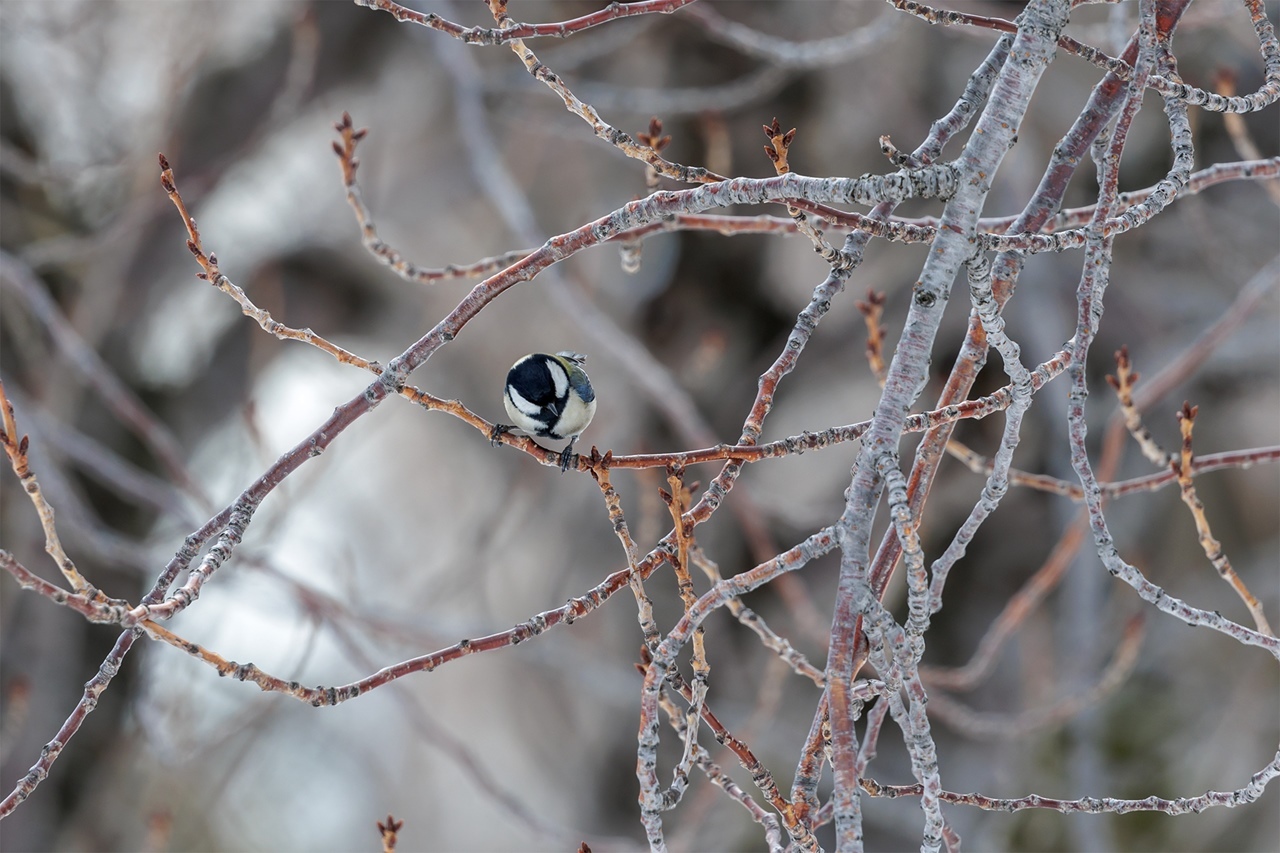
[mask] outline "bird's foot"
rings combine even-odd
[[[560,462],[559,466],[562,474],[566,472],[570,466],[570,463],[574,457],[573,448],[576,441],[576,437],[570,440],[569,444],[560,452]]]

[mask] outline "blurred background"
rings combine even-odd
[[[0,372],[68,551],[87,578],[110,595],[137,600],[188,535],[371,380],[313,348],[268,337],[225,296],[197,279],[182,223],[159,185],[156,153],[163,151],[221,269],[276,319],[385,364],[449,313],[473,283],[407,284],[363,250],[330,143],[343,110],[368,131],[357,176],[382,238],[424,268],[473,263],[569,231],[646,193],[643,167],[598,139],[504,47],[475,47],[346,2],[4,0],[0,5]],[[4,850],[377,850],[375,820],[397,816],[403,850],[634,849],[642,846],[634,776],[640,635],[626,590],[588,617],[517,647],[468,658],[324,710],[256,690],[168,647],[140,642],[48,778],[0,828]],[[170,628],[224,656],[309,685],[347,683],[400,660],[510,627],[585,591],[626,564],[590,477],[559,475],[448,416],[389,399],[270,495],[237,553]],[[506,368],[526,351],[584,351],[600,408],[579,446],[628,454],[736,442],[760,374],[771,364],[826,268],[803,237],[698,232],[648,238],[637,274],[622,271],[616,244],[590,250],[503,294],[410,380],[496,421]],[[770,176],[760,124],[799,128],[790,163],[804,175],[884,173],[880,134],[909,152],[950,107],[994,40],[991,34],[936,28],[872,2],[705,4],[768,37],[815,44],[785,62],[731,44],[693,10],[622,20],[564,39],[527,44],[609,123],[634,135],[661,117],[671,160],[734,175]],[[934,718],[945,786],[995,796],[1185,796],[1240,787],[1276,753],[1278,676],[1268,655],[1148,613],[1146,638],[1126,682],[1071,721],[980,738]],[[1116,408],[1103,379],[1120,344],[1150,376],[1182,354],[1275,255],[1280,214],[1261,184],[1227,182],[1181,202],[1119,242],[1093,365],[1095,437]],[[955,698],[981,713],[1009,716],[1053,705],[1096,684],[1137,602],[1086,547],[980,686]],[[0,578],[1,788],[10,791],[71,711],[116,635]],[[856,300],[882,290],[891,349],[926,248],[875,242],[779,392],[763,440],[868,419],[878,398]],[[945,811],[973,850],[1240,850],[1275,848],[1280,797],[1273,785],[1258,804],[1183,818]],[[1273,287],[1223,345],[1148,413],[1151,432],[1172,449],[1182,400],[1198,404],[1197,454],[1280,444],[1280,317]],[[1076,513],[1067,498],[1015,488],[953,572],[924,662],[962,665],[1006,602],[1042,564]],[[749,467],[727,506],[697,533],[726,576],[792,545],[839,516],[857,446],[853,444]],[[787,788],[818,696],[723,611],[708,622],[712,706]],[[1246,624],[1249,614],[1204,558],[1175,488],[1115,500],[1108,515],[1123,556],[1177,596]],[[1280,477],[1266,465],[1197,478],[1216,536],[1273,621],[1280,617]],[[1084,61],[1059,54],[993,189],[986,215],[1017,214],[1099,74]],[[1031,259],[1004,316],[1028,363],[1049,358],[1072,333],[1080,253]],[[1256,39],[1240,3],[1194,2],[1174,44],[1185,80],[1203,87],[1228,68],[1246,93],[1262,81]],[[762,849],[758,826],[700,776],[666,823],[673,850]],[[1063,381],[1038,396],[1015,465],[1070,480]],[[946,459],[924,523],[926,557],[938,556],[979,495],[984,478]],[[32,506],[7,472],[0,476],[0,539],[27,567],[56,580]],[[1171,163],[1160,99],[1149,95],[1126,150],[1122,190],[1151,186]],[[658,472],[618,471],[613,478],[642,551],[670,529]],[[827,630],[766,587],[747,602],[821,668]],[[868,850],[917,846],[919,806],[880,800],[864,805]],[[1080,8],[1069,31],[1114,55],[1133,31],[1135,7]],[[922,405],[934,402],[964,335],[967,300],[955,298],[943,327]],[[1194,111],[1198,167],[1239,159],[1219,115]],[[829,556],[796,576],[823,620],[829,620],[838,564]],[[883,784],[912,781],[897,729],[886,725],[873,775]],[[518,21],[559,21],[598,9],[599,3],[519,2],[510,11]],[[995,452],[1003,419],[961,424],[956,435],[981,453]],[[467,26],[492,26],[483,4],[416,4]],[[648,585],[666,630],[681,607],[666,569]],[[1244,118],[1265,157],[1279,147],[1275,108]],[[1093,201],[1091,166],[1070,187],[1068,207]],[[988,393],[1006,382],[993,356],[973,393]],[[964,3],[965,10],[1013,18],[1019,3]],[[755,794],[733,757],[704,737],[722,767]],[[1152,471],[1131,443],[1120,476]],[[667,781],[676,753],[666,729],[661,772]],[[688,476],[706,484],[718,468],[702,465]],[[937,206],[915,202],[903,215],[934,214]]]

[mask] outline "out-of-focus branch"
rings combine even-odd
[[[32,314],[48,331],[55,344],[81,376],[103,399],[120,420],[153,452],[171,478],[203,504],[208,501],[188,471],[183,461],[184,451],[169,429],[158,420],[127,385],[113,372],[100,355],[84,342],[28,266],[8,252],[0,251],[0,279],[25,302]]]
[[[937,690],[930,695],[930,708],[938,713],[937,720],[969,737],[978,739],[1015,738],[1037,730],[1060,725],[1098,703],[1126,681],[1136,665],[1144,633],[1144,624],[1141,617],[1133,617],[1126,625],[1112,659],[1095,684],[1047,706],[1013,714],[986,713],[974,711]]]

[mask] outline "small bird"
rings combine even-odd
[[[508,371],[503,400],[506,411],[514,423],[510,425],[496,424],[489,438],[496,445],[501,434],[517,429],[531,435],[570,441],[559,455],[561,472],[567,471],[576,439],[590,423],[596,410],[596,397],[589,378],[582,366],[586,359],[585,355],[569,351],[562,351],[555,354],[533,353],[520,358]]]

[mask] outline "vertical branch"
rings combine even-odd
[[[1244,603],[1253,618],[1258,631],[1271,636],[1275,635],[1265,616],[1262,605],[1234,570],[1220,543],[1213,535],[1203,505],[1196,492],[1193,481],[1193,472],[1192,436],[1198,407],[1184,402],[1182,409],[1177,413],[1182,439],[1180,454],[1171,464],[1176,471],[1182,499],[1194,517],[1199,541],[1205,554],[1221,577],[1231,585]]]
[[[1094,88],[1085,106],[1068,131],[1054,147],[1048,164],[1033,198],[1008,229],[1009,234],[1040,231],[1059,208],[1068,184],[1092,142],[1116,113],[1126,89],[1125,76],[1112,69]],[[958,403],[966,398],[986,360],[988,347],[979,319],[974,313],[959,354],[938,401],[938,408]],[[909,480],[912,510],[920,512],[929,493],[938,465],[954,428],[949,422],[928,432],[917,449]],[[1023,256],[1015,252],[1001,252],[993,264],[993,295],[1001,307],[1012,295],[1024,261]],[[899,555],[897,538],[887,532],[874,559],[872,574],[875,588],[883,595]],[[994,78],[1008,54],[1011,37],[1005,35],[975,75],[978,79]],[[1158,25],[1171,33],[1191,0],[1168,0],[1159,11]],[[1120,59],[1131,65],[1138,55],[1138,39],[1135,35],[1127,45]],[[1066,356],[1069,362],[1071,350],[1068,346]]]
[[[608,124],[525,44],[541,37],[564,38],[624,17],[675,12],[694,0],[616,2],[569,22],[523,25],[507,16],[508,0],[484,0],[496,28],[464,26],[384,0],[355,0],[469,45],[508,46],[531,77],[586,123],[614,164],[643,163],[645,195],[563,233],[545,236],[526,187],[538,187],[547,210],[571,190],[584,205],[604,180],[561,139],[540,138],[506,86],[490,123],[483,71],[465,47],[450,43],[437,55],[452,84],[452,119],[431,121],[432,143],[458,141],[486,199],[483,235],[502,222],[530,249],[436,270],[417,267],[379,237],[356,180],[362,131],[343,113],[334,147],[364,247],[400,277],[421,283],[488,274],[422,337],[385,365],[361,358],[309,330],[280,324],[220,270],[161,156],[161,183],[183,222],[201,279],[230,297],[270,336],[308,344],[376,378],[244,488],[235,501],[186,537],[139,604],[105,598],[78,570],[59,541],[53,510],[38,484],[4,386],[0,383],[0,444],[38,514],[46,546],[65,581],[46,581],[0,549],[0,575],[89,621],[125,628],[57,732],[0,807],[4,819],[43,782],[142,635],[204,662],[234,691],[246,683],[320,706],[352,700],[395,680],[519,643],[590,614],[628,585],[643,636],[636,759],[639,811],[649,848],[665,850],[664,813],[683,803],[686,828],[701,817],[689,791],[695,767],[751,815],[771,853],[818,850],[817,827],[834,820],[837,850],[862,853],[864,795],[918,798],[922,851],[959,848],[951,804],[986,809],[1054,808],[1064,813],[1183,812],[1252,802],[1280,772],[1280,754],[1240,789],[1171,800],[998,798],[945,791],[931,724],[942,721],[967,734],[1014,734],[1061,721],[1098,699],[1132,670],[1141,638],[1133,620],[1097,686],[1016,715],[973,711],[937,690],[969,688],[990,671],[1003,644],[1058,582],[1089,532],[1104,567],[1159,611],[1280,657],[1280,641],[1214,535],[1192,479],[1197,472],[1280,461],[1278,447],[1253,447],[1196,459],[1191,449],[1196,407],[1181,408],[1181,450],[1166,453],[1141,422],[1150,404],[1189,376],[1274,288],[1278,257],[1241,293],[1231,311],[1140,388],[1125,348],[1116,355],[1118,406],[1094,463],[1088,433],[1089,355],[1100,329],[1116,237],[1147,223],[1177,198],[1226,181],[1276,182],[1280,158],[1217,164],[1195,174],[1189,105],[1230,112],[1258,111],[1280,97],[1280,50],[1263,0],[1244,0],[1265,65],[1263,85],[1245,98],[1182,84],[1172,50],[1172,32],[1189,0],[1138,0],[1139,29],[1118,59],[1061,34],[1072,9],[1090,0],[1030,0],[1016,22],[889,0],[894,7],[937,24],[985,28],[997,40],[951,109],[912,153],[880,139],[896,175],[811,178],[792,172],[788,156],[796,135],[775,120],[764,128],[776,177],[727,177],[665,160],[669,137],[656,117],[634,138]],[[386,614],[341,605],[270,570],[315,622],[330,621],[356,665],[375,671],[340,687],[307,687],[202,647],[160,625],[196,602],[205,583],[237,557],[257,510],[279,485],[389,395],[405,396],[423,411],[445,411],[488,435],[488,425],[458,400],[442,400],[406,384],[409,375],[509,288],[525,284],[621,367],[691,449],[618,456],[593,449],[574,464],[594,477],[624,557],[595,567],[604,577],[584,594],[508,628],[397,662],[375,664],[352,645],[360,629],[387,630]],[[730,235],[801,233],[828,265],[755,390],[736,444],[721,442],[678,376],[555,265],[612,240],[622,247],[622,269],[635,272],[649,236],[694,229]],[[873,420],[765,442],[765,421],[783,396],[782,385],[808,347],[872,240],[929,244],[894,352],[885,355],[884,295],[873,290],[857,305],[867,329],[867,362],[881,389]],[[925,639],[951,573],[1012,487],[1021,485],[1085,504],[1043,565],[991,625],[969,665],[941,672],[921,666]],[[724,607],[769,650],[820,689],[786,797],[766,763],[712,713],[706,621]],[[698,526],[724,507],[747,465],[856,440],[861,442],[837,520],[785,551],[742,489],[732,507],[754,567],[726,578],[694,541]],[[57,237],[20,254],[0,253],[0,277],[39,321],[5,349],[22,353],[21,371],[43,392],[42,356],[61,351],[84,378],[105,377],[107,406],[198,499],[166,432],[76,334],[29,266],[90,267],[117,226],[86,237]],[[1109,499],[1178,483],[1205,555],[1250,610],[1257,631],[1168,595],[1120,556],[1103,511]],[[1078,56],[1107,72],[1051,155],[1034,196],[1017,217],[981,217],[1005,155],[1019,139],[1040,141],[1025,116],[1054,53]],[[1072,337],[1048,362],[1029,370],[1002,314],[1029,257],[1083,248]],[[732,96],[764,97],[759,81],[831,59],[835,39],[788,43],[694,7],[693,14],[717,42],[765,64],[729,86],[650,93],[715,111]],[[1034,392],[1069,369],[1065,448],[1079,484],[1012,467]],[[1158,185],[1123,195],[1117,190],[1126,140],[1147,90],[1163,96],[1174,162]],[[648,475],[664,465],[671,533],[633,534],[610,475],[623,467]],[[935,532],[924,505],[947,451],[963,457],[984,481],[963,522]],[[960,267],[968,269],[965,333],[934,411],[917,411],[935,353],[946,351],[942,322]],[[608,71],[597,105],[636,97],[615,84],[635,70],[649,84],[657,53],[614,61],[618,41],[591,45],[571,60]],[[795,629],[829,655],[821,672],[741,601],[768,583],[788,607]],[[887,718],[899,729],[916,785],[882,786],[867,775]],[[839,547],[841,564],[831,619],[815,611],[798,569]],[[644,581],[666,561],[672,565],[683,613],[664,636]],[[953,441],[954,422],[1004,412],[999,444],[989,460]],[[53,198],[66,176],[7,149],[0,172]],[[441,740],[487,795],[535,828],[541,823],[477,766],[465,743]],[[1063,194],[1092,145],[1098,203],[1059,213]],[[1160,471],[1113,483],[1125,442],[1123,422]],[[747,732],[776,709],[786,672],[769,661],[768,681],[749,681],[758,699]],[[725,775],[699,740],[706,733],[733,753],[758,790],[749,796]],[[61,500],[58,465],[41,473],[65,535],[86,515],[80,499]],[[669,786],[659,773],[660,724],[665,713],[682,744]],[[1010,382],[991,395],[968,399],[993,347]],[[945,200],[937,219],[890,219],[907,197]],[[884,595],[900,561],[907,589],[905,612],[890,613]],[[704,217],[703,210],[783,203],[791,219],[734,212]],[[685,466],[722,465],[696,502]],[[101,482],[121,475],[87,461],[97,450],[64,458]],[[117,482],[112,498],[149,494],[143,512],[168,509],[158,489],[131,491]],[[4,696],[0,742],[22,710],[21,690]],[[1042,312],[1028,311],[1037,346],[1059,340]],[[404,445],[383,441],[370,452],[383,463],[405,460]],[[536,175],[507,165],[497,126],[525,165],[547,168]],[[384,853],[396,849],[402,822],[378,822]],[[907,431],[924,432],[908,472],[902,465]],[[1258,158],[1239,121],[1226,126],[1246,157]],[[942,152],[972,120],[977,123],[962,152]],[[928,565],[922,535],[927,532],[946,548]],[[541,461],[547,453],[523,437],[508,441]],[[714,116],[716,142],[728,149],[730,124]],[[882,501],[889,526],[876,544],[871,536]],[[877,23],[844,43],[872,43],[882,31]],[[818,795],[827,763],[835,788],[825,805]],[[843,203],[875,205],[868,216],[827,207]],[[447,199],[430,214],[461,225]],[[704,571],[711,588],[697,595],[691,565]],[[743,297],[716,291],[705,298],[739,307]],[[832,228],[849,230],[838,248],[822,234]],[[151,844],[163,847],[170,829],[162,819]],[[692,186],[663,192],[664,177]],[[1084,627],[1091,608],[1069,607]],[[850,74],[849,88],[866,90],[868,81]],[[830,377],[817,373],[814,387],[829,391]],[[692,676],[679,660],[689,645]],[[90,532],[112,548],[104,527]],[[881,681],[859,676],[868,663]],[[699,351],[684,366],[705,366]]]
[[[908,586],[908,617],[905,629],[899,628],[876,601],[875,614],[870,621],[877,636],[869,636],[873,655],[879,652],[878,669],[885,674],[887,685],[885,698],[903,730],[914,773],[922,786],[921,807],[926,816],[921,850],[936,850],[943,836],[946,823],[941,811],[939,796],[942,785],[938,770],[936,747],[930,733],[930,724],[925,710],[928,699],[918,673],[918,664],[924,652],[924,634],[930,622],[929,584],[918,534],[918,522],[909,511],[907,481],[898,468],[896,455],[881,458],[878,471],[886,486],[891,523],[901,543]],[[905,686],[908,703],[903,707],[898,685]],[[893,638],[892,651],[883,648],[887,636]]]
[[[1115,391],[1120,407],[1120,411],[1125,427],[1138,444],[1144,456],[1158,467],[1165,468],[1175,462],[1174,456],[1161,448],[1143,422],[1141,414],[1134,401],[1133,389],[1142,375],[1133,369],[1127,346],[1122,346],[1115,354],[1117,369],[1116,375],[1109,374],[1105,377],[1107,382]]]
[[[946,116],[934,123],[927,138],[913,154],[907,165],[936,161],[948,141],[967,126],[989,96],[998,76],[1008,57],[1013,40],[1011,36],[1003,36],[969,77],[961,94]],[[856,668],[853,659],[854,653],[865,654],[866,642],[863,632],[863,614],[845,613],[852,618],[852,624],[841,625],[838,601],[836,616],[833,620],[832,635],[838,630],[848,637],[847,647],[830,649],[827,672],[830,677],[833,658],[852,675]],[[848,815],[848,835],[851,839],[851,849],[858,850],[861,844],[861,815],[857,792],[837,798]],[[800,773],[807,765],[802,757],[793,788],[793,801],[816,802],[817,773]],[[810,732],[826,731],[827,751],[831,753],[830,714],[830,682],[816,711]],[[860,258],[870,234],[863,231],[854,231],[846,240],[845,252]],[[892,203],[881,203],[873,209],[869,218],[880,221],[886,221],[897,207]],[[850,748],[854,738],[851,724],[843,736],[843,748]],[[916,484],[917,471],[928,468],[918,459],[912,478],[912,487]],[[888,584],[886,571],[882,573],[881,589]],[[915,496],[922,504],[927,488]],[[897,544],[897,537],[887,536],[885,541]]]
[[[810,221],[804,212],[795,206],[788,204],[786,209],[798,232],[810,240],[815,251],[831,266],[838,269],[850,269],[857,261],[856,256],[843,254],[823,238],[823,232]],[[788,150],[795,138],[796,128],[783,132],[776,116],[770,125],[763,125],[764,132],[770,143],[764,147],[764,151],[774,165],[776,174],[781,175],[789,173]]]
[[[1100,191],[1085,251],[1085,266],[1077,292],[1077,327],[1074,345],[1075,352],[1070,370],[1072,385],[1068,414],[1072,466],[1080,480],[1098,555],[1109,572],[1131,586],[1143,600],[1191,625],[1204,626],[1230,636],[1245,644],[1264,648],[1280,659],[1280,643],[1272,636],[1248,630],[1216,613],[1192,607],[1148,581],[1139,571],[1120,556],[1102,510],[1102,493],[1087,455],[1085,405],[1089,393],[1084,363],[1102,314],[1102,299],[1108,281],[1112,239],[1100,229],[1116,196],[1120,152],[1141,98],[1142,86],[1156,56],[1156,36],[1149,8],[1142,16],[1142,50],[1135,73],[1132,92],[1122,109],[1110,147],[1099,163]],[[1166,95],[1165,110],[1173,139],[1174,162],[1167,180],[1174,188],[1185,185],[1195,155],[1185,104]],[[1165,55],[1164,60],[1172,68],[1172,59]]]
[[[627,274],[634,274],[640,271],[643,240],[635,237],[635,239],[623,239],[619,246],[621,267]],[[636,137],[640,143],[659,153],[669,145],[672,139],[671,135],[663,133],[663,122],[655,116],[650,119],[647,132],[638,133]],[[659,189],[661,174],[652,164],[648,164],[645,169],[644,180],[646,192],[651,194]]]
[[[990,99],[958,164],[966,177],[943,211],[939,230],[916,286],[902,336],[890,365],[883,394],[860,453],[839,525],[842,556],[828,667],[836,783],[834,795],[838,850],[853,850],[859,845],[853,802],[858,796],[855,740],[849,692],[854,674],[855,618],[865,612],[871,523],[884,485],[877,471],[882,458],[896,453],[905,418],[923,387],[934,341],[955,275],[971,254],[978,221],[989,187],[1014,139],[1038,81],[1055,55],[1057,37],[1068,21],[1069,3],[1058,0],[1038,0],[1029,4],[1019,19],[1019,30]],[[939,848],[941,835],[925,838],[924,847]]]
[[[638,548],[631,536],[621,505],[619,496],[610,479],[609,469],[612,453],[608,451],[602,458],[593,447],[589,470],[601,490],[612,527],[624,549],[628,567],[628,582],[637,601],[639,623],[642,631],[645,647],[652,651],[658,645],[660,634],[654,617],[652,601],[644,589],[643,573],[639,569],[640,560]]]
[[[823,765],[830,742],[830,732],[828,696],[824,690],[796,767],[791,796],[791,804],[797,819],[812,827],[819,805],[816,790],[821,778]]]
[[[751,815],[752,819],[764,827],[766,840],[770,853],[782,853],[781,828],[776,817],[766,811],[732,781],[712,760],[709,752],[696,743],[696,737],[691,737],[687,729],[687,716],[683,716],[663,688],[659,697],[659,705],[667,716],[669,723],[684,743],[693,743],[694,761],[712,783],[719,787],[729,796],[743,805]]]
[[[661,813],[675,804],[679,796],[675,786],[663,792],[656,772],[658,736],[658,697],[664,681],[675,683],[674,663],[679,651],[708,616],[731,600],[774,580],[785,573],[797,570],[836,547],[836,533],[832,526],[811,535],[802,542],[754,568],[719,582],[695,603],[658,646],[646,668],[641,697],[640,729],[638,734],[637,775],[640,786],[641,817],[651,849],[664,850]],[[797,820],[789,802],[781,796],[771,774],[757,761],[752,761],[753,779],[780,811],[788,833],[795,844],[806,850],[817,850],[817,843],[808,827]],[[858,702],[870,695],[874,687],[864,683],[851,693]]]
[[[992,467],[979,499],[945,551],[932,565],[933,577],[930,610],[936,613],[942,606],[942,592],[949,570],[963,555],[981,525],[997,508],[1008,489],[1013,456],[1021,437],[1020,432],[1024,416],[1030,406],[1034,387],[1032,373],[1021,363],[1021,347],[1006,334],[1004,321],[994,296],[990,258],[976,256],[967,263],[971,300],[989,345],[994,346],[1002,358],[1005,373],[1010,377],[1011,401],[1005,412],[1005,424],[999,448],[993,460]]]
[[[679,592],[687,616],[697,601],[689,570],[689,557],[692,545],[691,524],[683,517],[690,501],[688,491],[683,482],[684,472],[680,466],[670,466],[667,470],[667,480],[671,492],[660,491],[660,495],[669,508],[673,521],[677,551],[671,558]],[[705,629],[700,625],[694,631],[692,640],[693,650],[691,663],[693,671],[692,698],[686,716],[684,752],[675,772],[677,777],[686,779],[693,760],[701,711],[708,691],[710,668],[706,658],[705,641]]]
[[[885,374],[886,368],[883,356],[885,336],[885,327],[881,321],[886,298],[884,293],[869,289],[866,300],[854,303],[863,316],[868,335],[866,347],[866,354],[869,366],[879,386],[883,389],[885,382]]]

